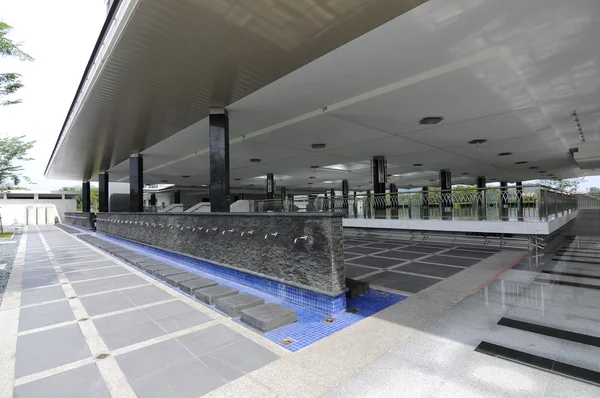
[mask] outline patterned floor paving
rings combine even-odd
[[[286,354],[280,347],[138,271],[98,251],[53,227],[30,227],[24,233],[9,286],[0,313],[3,329],[0,333],[3,350],[0,356],[0,372],[3,380],[13,381],[0,392],[0,396],[31,397],[99,397],[122,396],[157,397],[197,397],[264,366]]]
[[[476,264],[500,251],[499,249],[473,246],[466,246],[437,243],[416,243],[387,240],[373,240],[353,238],[344,240],[346,271],[346,277],[367,281],[375,288],[383,289],[402,294],[415,294],[463,270]]]

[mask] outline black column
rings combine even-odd
[[[385,218],[385,199],[387,176],[387,164],[385,158],[380,156],[378,156],[373,158],[372,165],[373,197],[373,208],[375,212],[374,218]]]
[[[504,221],[508,221],[509,218],[508,213],[508,195],[507,182],[505,181],[501,181],[500,184],[500,212],[501,220]]]
[[[477,212],[479,220],[486,220],[487,212],[487,208],[486,199],[487,193],[485,189],[486,187],[486,177],[480,175],[477,179]]]
[[[143,159],[141,155],[134,155],[130,157],[130,212],[143,212]]]
[[[181,194],[180,190],[175,190],[174,193],[174,203],[177,204],[181,204]]]
[[[150,197],[150,202],[148,203],[152,206],[156,206],[157,204],[156,194],[154,193],[152,193]]]
[[[523,196],[523,186],[521,181],[517,181],[516,184],[517,207],[517,213],[518,221],[524,221],[524,217]]]
[[[287,193],[286,187],[281,187],[280,190],[281,199],[284,200],[286,199]]]
[[[398,190],[396,184],[390,182],[389,187],[390,193],[391,215],[392,218],[398,218],[399,213],[398,206]]]
[[[266,185],[266,191],[267,199],[271,200],[275,198],[275,185],[274,174],[267,174]]]
[[[451,184],[451,174],[450,170],[446,169],[442,169],[439,174],[440,178],[440,202],[442,217],[443,220],[452,220],[452,212],[453,206]]]
[[[91,208],[90,189],[90,183],[91,182],[87,181],[82,183],[82,212],[84,212],[89,213]]]
[[[429,187],[422,187],[421,200],[421,219],[426,220],[430,219],[429,218]]]
[[[336,211],[336,200],[335,189],[331,188],[333,189],[330,189],[330,195],[331,211],[334,212]]]
[[[98,174],[99,187],[98,208],[98,212],[109,212],[109,176],[107,172]]]
[[[358,218],[358,208],[357,197],[357,193],[358,192],[354,191],[353,196],[353,210],[354,218]]]
[[[227,110],[214,108],[210,110],[209,121],[210,167],[210,183],[209,192],[211,207],[211,212],[230,212],[230,173],[229,150],[229,120]]]
[[[346,217],[348,216],[349,212],[349,203],[348,199],[349,191],[349,185],[348,180],[342,180],[342,205],[343,211]]]

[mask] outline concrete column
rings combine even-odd
[[[143,212],[143,159],[140,154],[130,156],[130,212]]]
[[[174,204],[181,204],[181,194],[180,190],[175,190],[174,193]]]
[[[429,187],[422,187],[421,198],[421,219],[426,220],[430,219],[429,218]]]
[[[508,221],[509,217],[508,194],[507,182],[505,181],[501,181],[500,184],[500,216],[502,221]]]
[[[383,196],[384,198],[386,192],[387,172],[387,163],[384,157],[378,156],[373,158],[372,163],[372,170],[373,192],[374,193],[373,200],[373,210],[375,211],[374,218],[385,218],[385,210],[386,212]]]
[[[517,211],[518,221],[524,221],[524,217],[523,196],[523,185],[521,181],[517,181],[516,184],[517,207]]]
[[[442,220],[452,220],[452,215],[453,205],[452,196],[451,171],[447,169],[442,169],[439,174],[440,184],[440,204],[442,216]]]
[[[266,185],[266,191],[267,199],[272,200],[275,198],[275,185],[274,174],[267,174]]]
[[[486,189],[485,191],[486,185],[486,177],[480,175],[477,179],[477,211],[479,220],[486,220],[487,216]]]
[[[98,210],[100,212],[109,212],[109,174],[106,172],[98,174],[99,187]]]
[[[211,212],[230,212],[230,172],[229,149],[229,120],[227,111],[223,108],[211,108],[209,118],[209,135],[210,157],[210,181],[209,192],[211,207]]]
[[[357,193],[355,190],[353,193],[353,210],[354,218],[358,218],[358,208],[357,197]]]
[[[342,208],[346,218],[347,216],[348,218],[349,210],[349,203],[348,199],[349,191],[349,185],[348,180],[342,180]]]
[[[156,206],[157,204],[156,194],[154,193],[152,193],[150,197],[150,201],[149,202],[150,206]]]
[[[398,189],[396,185],[397,184],[391,183],[389,185],[390,197],[391,217],[395,219],[398,218],[399,214],[398,205]]]
[[[89,213],[91,208],[90,187],[90,183],[91,182],[87,181],[82,183],[82,212],[87,212]]]

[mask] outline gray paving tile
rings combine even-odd
[[[114,261],[106,259],[108,260],[90,262],[82,263],[75,263],[71,264],[61,265],[61,269],[65,272],[77,271],[84,270],[91,270],[96,268],[107,267],[117,265]]]
[[[131,273],[124,267],[117,265],[109,268],[96,269],[81,271],[65,273],[65,275],[70,282],[81,281],[89,279],[129,274]]]
[[[90,316],[93,316],[110,312],[117,311],[133,307],[135,305],[119,292],[111,292],[88,297],[81,297],[80,299],[83,305]]]
[[[139,285],[148,284],[149,282],[142,278],[136,275],[131,274],[129,275],[125,275],[107,279],[108,282],[112,285],[114,289],[120,289]]]
[[[52,275],[37,277],[27,278],[22,280],[22,289],[30,289],[45,286],[54,285],[59,283],[58,278],[56,274]]]
[[[185,329],[205,323],[210,321],[213,319],[208,316],[194,309],[184,313],[175,314],[165,317],[160,318],[155,321],[158,325],[168,333],[170,333],[181,330]]]
[[[406,246],[406,244],[400,243],[392,243],[378,242],[375,242],[364,245],[364,247],[377,248],[381,249],[390,250],[400,248]]]
[[[465,267],[469,267],[482,261],[481,259],[475,259],[455,257],[440,255],[435,255],[422,260],[416,260],[431,263],[444,264]]]
[[[140,309],[96,319],[92,320],[100,334],[104,334],[126,327],[142,323],[151,321],[151,318],[142,310]]]
[[[244,337],[223,325],[216,325],[178,338],[177,340],[183,344],[187,349],[195,355],[198,356],[204,355],[230,344],[244,339]]]
[[[194,360],[167,368],[133,382],[132,386],[138,397],[143,398],[150,398],[154,397],[159,398],[167,397],[190,398],[195,398],[205,394],[225,384],[225,381],[213,370],[206,365],[195,359]]]
[[[143,305],[165,300],[174,298],[173,296],[157,287],[153,285],[149,285],[151,286],[146,286],[124,290],[120,293],[136,305]]]
[[[368,255],[378,252],[382,251],[382,249],[375,248],[369,247],[354,247],[346,249],[345,252],[348,253]]]
[[[408,251],[418,253],[432,254],[445,249],[447,248],[442,248],[423,246],[408,246],[401,249],[404,251]]]
[[[230,364],[224,359],[215,357],[209,354],[200,357],[200,361],[204,363],[214,371],[222,378],[228,382],[230,382],[236,379],[245,375],[246,373],[241,370],[236,368]]]
[[[392,250],[390,250],[374,255],[374,257],[384,257],[397,259],[404,260],[414,260],[414,259],[426,256],[428,254],[421,253],[417,253],[402,251]]]
[[[122,327],[113,331],[101,334],[108,348],[111,350],[127,346],[161,336],[165,334],[165,331],[154,322],[152,321],[145,322]]]
[[[115,357],[115,358],[130,384],[131,383],[143,377],[168,368],[175,365],[195,360],[194,356],[175,340],[170,340],[129,352]]]
[[[350,253],[345,252],[344,254],[344,258],[345,260],[349,260],[354,258],[362,256],[363,255]]]
[[[440,281],[441,280],[431,278],[399,273],[391,271],[384,271],[384,272],[367,277],[361,280],[368,282],[374,286],[379,286],[391,289],[399,290],[411,293],[416,293]]]
[[[14,389],[14,394],[15,398],[36,398],[40,397],[49,398],[63,398],[92,397],[97,398],[103,393],[108,394],[108,391],[96,364],[90,364],[61,373],[19,386]]]
[[[160,304],[145,308],[142,311],[146,314],[152,319],[155,320],[166,317],[172,315],[191,311],[195,309],[189,305],[183,302],[178,300],[178,301],[169,302],[169,303]]]
[[[378,257],[369,256],[365,257],[349,260],[349,263],[356,265],[364,265],[377,268],[387,268],[404,262],[404,260],[398,259],[390,259]]]
[[[78,325],[75,324],[40,332],[17,337],[17,343],[15,378],[21,377],[90,357],[91,353],[87,345]]]
[[[19,331],[23,331],[52,325],[58,323],[70,321],[75,319],[73,312],[68,301],[64,300],[59,302],[21,309],[19,317]]]
[[[96,293],[115,289],[110,282],[111,277],[106,279],[99,279],[90,281],[76,282],[71,284],[71,285],[78,296]]]
[[[46,268],[41,268],[25,269],[23,273],[23,277],[24,279],[31,278],[43,277],[56,275],[56,271],[52,267],[48,267]]]
[[[61,285],[52,286],[38,289],[28,290],[23,290],[21,297],[21,306],[61,299],[65,298],[63,289]]]
[[[369,241],[365,240],[358,240],[348,239],[344,239],[344,244],[353,245],[353,246],[367,244],[365,243],[369,243]]]
[[[349,279],[357,278],[363,275],[374,272],[379,271],[379,269],[375,269],[346,263],[345,266],[345,274],[346,278],[351,278]]]
[[[452,267],[434,264],[420,263],[410,263],[394,269],[396,271],[408,272],[441,278],[446,278],[451,276],[463,270],[462,268]]]
[[[458,250],[452,249],[454,250],[450,250],[443,253],[445,255],[455,256],[466,257],[472,258],[483,259],[487,258],[491,256],[496,253],[488,252],[482,252],[466,250]]]
[[[249,373],[266,365],[280,357],[265,348],[248,339],[244,339],[231,344],[210,353],[210,356],[217,358],[229,365],[246,373]]]

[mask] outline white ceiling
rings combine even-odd
[[[543,178],[549,174],[562,178],[598,174],[594,169],[580,170],[569,154],[569,149],[600,141],[600,55],[597,44],[600,33],[600,2],[592,0],[432,0],[331,52],[229,106],[231,177],[237,186],[263,183],[252,178],[274,172],[281,187],[318,189],[337,188],[341,179],[349,179],[351,190],[370,186],[370,168],[367,161],[374,156],[387,156],[389,175],[404,175],[389,179],[401,187],[419,186],[436,182],[438,169],[446,168],[452,170],[454,183],[473,183],[478,175],[488,176],[488,180],[522,181]],[[208,120],[204,119],[143,152],[146,183],[205,184],[209,183]],[[110,169],[111,180],[127,181],[128,165],[124,162]],[[424,116],[444,116],[439,125],[421,126],[417,123]],[[586,141],[582,142],[571,116],[573,109],[578,113]],[[338,164],[356,166],[353,172],[328,170],[327,166]],[[486,143],[478,146],[467,143],[475,139],[487,139]],[[326,149],[312,150],[313,143],[326,143]],[[250,163],[250,158],[260,158],[262,163]],[[511,152],[508,156],[496,156],[502,152]]]

